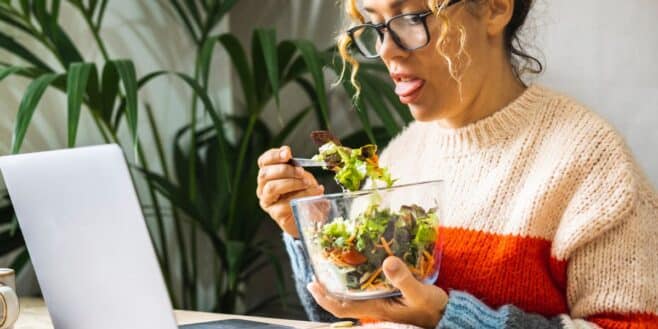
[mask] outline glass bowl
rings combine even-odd
[[[393,255],[402,259],[417,279],[432,285],[438,277],[442,253],[441,237],[439,227],[442,212],[443,182],[438,180],[407,184],[392,187],[341,193],[295,199],[290,202],[307,258],[317,279],[333,297],[356,300],[391,297],[401,294],[387,280],[382,271],[382,263],[386,257]]]

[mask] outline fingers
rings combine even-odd
[[[277,180],[269,181],[264,185],[262,189],[260,201],[262,206],[267,207],[272,204],[279,200],[282,195],[290,193],[304,190],[310,187],[308,183],[303,180],[297,179],[279,179]]]
[[[258,160],[258,165],[260,169],[267,165],[275,164],[279,164],[287,162],[292,156],[291,149],[287,146],[283,146],[280,148],[274,148],[267,151],[260,156]]]
[[[258,179],[258,184],[262,184],[268,181],[279,179],[288,178],[292,178],[303,179],[307,177],[303,168],[285,164],[274,164],[272,165],[267,165],[263,167],[259,170]]]
[[[339,318],[364,318],[387,319],[386,312],[389,304],[380,299],[377,299],[365,301],[356,301],[339,299],[330,295],[320,283],[316,282],[312,282],[306,287],[321,307]]]
[[[388,256],[383,263],[383,269],[386,276],[394,286],[400,290],[405,300],[409,300],[417,304],[424,304],[428,299],[426,286],[415,278],[404,262],[400,258],[392,256]]]
[[[289,203],[292,199],[310,196],[320,195],[324,193],[324,187],[320,185],[304,190],[284,195],[275,203],[266,207],[261,203],[261,205],[282,229],[282,230],[295,237],[298,236],[296,223],[295,222],[291,207]]]

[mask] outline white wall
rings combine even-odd
[[[640,164],[648,174],[654,185],[658,185],[658,109],[658,37],[658,1],[650,0],[616,1],[612,0],[540,0],[534,9],[530,32],[537,37],[530,41],[543,51],[547,71],[539,78],[539,82],[573,96],[610,121],[626,138]]]

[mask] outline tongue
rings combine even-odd
[[[404,97],[410,95],[423,85],[424,81],[419,79],[414,79],[416,80],[412,80],[404,82],[401,81],[396,83],[395,92],[398,96],[400,96]]]

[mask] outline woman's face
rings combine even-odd
[[[448,41],[445,53],[453,60],[456,73],[461,75],[462,90],[461,99],[458,84],[450,75],[448,63],[435,48],[441,32],[441,21],[432,14],[426,19],[431,41],[427,46],[413,51],[406,51],[395,44],[389,34],[385,32],[385,37],[380,49],[380,55],[396,85],[396,91],[402,103],[407,103],[414,118],[419,121],[445,120],[455,116],[461,116],[469,104],[476,95],[483,77],[487,70],[487,59],[485,55],[488,51],[486,26],[465,8],[465,4],[463,0],[443,10],[453,27],[447,37]],[[364,16],[373,23],[382,23],[399,14],[424,12],[428,9],[426,0],[363,0]],[[467,37],[464,50],[470,58],[468,69],[464,71],[466,57],[456,55],[460,48],[459,43],[460,33],[454,26],[462,26]]]

